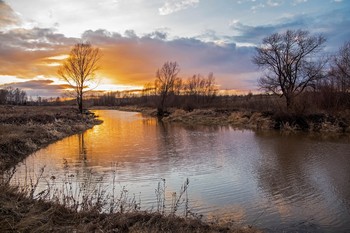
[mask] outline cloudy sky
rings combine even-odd
[[[181,69],[180,76],[184,78],[200,73],[205,75],[212,71],[221,89],[230,89],[243,91],[256,90],[259,73],[251,61],[255,48],[264,37],[276,32],[283,32],[288,29],[305,29],[315,34],[322,33],[327,39],[325,51],[330,54],[335,51],[346,41],[350,41],[350,0],[344,0],[73,0],[0,0],[0,85],[9,85],[24,89],[32,96],[59,96],[66,87],[65,83],[57,77],[57,67],[76,42],[88,41],[102,50],[103,57],[98,75],[101,79],[99,89],[106,90],[131,89],[141,87],[146,83],[154,80],[156,70],[166,61],[177,61]]]

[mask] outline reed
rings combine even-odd
[[[26,168],[24,173],[18,178],[12,174],[7,178],[11,181],[5,181],[17,189],[23,196],[37,200],[54,203],[62,206],[74,212],[87,212],[92,211],[100,213],[127,213],[143,211],[160,214],[166,216],[174,216],[189,217],[190,210],[188,193],[189,183],[189,178],[186,179],[178,192],[168,192],[165,179],[160,180],[155,191],[155,203],[156,209],[141,209],[141,194],[137,197],[136,193],[132,193],[124,186],[118,186],[118,181],[116,177],[116,167],[111,170],[112,176],[111,188],[108,181],[104,184],[105,176],[95,176],[96,172],[91,169],[87,170],[82,174],[78,171],[73,172],[67,161],[64,159],[63,164],[64,176],[61,178],[45,173],[45,166],[40,168],[36,173],[30,173]],[[171,199],[167,200],[167,193],[170,193]],[[192,213],[191,216],[199,216]],[[184,210],[180,213],[177,211]]]

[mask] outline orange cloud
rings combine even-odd
[[[243,47],[244,48],[237,47],[233,44],[219,45],[212,43],[206,43],[193,38],[181,38],[173,40],[166,40],[166,35],[157,32],[141,37],[137,37],[134,33],[130,33],[130,37],[110,33],[104,30],[99,30],[95,31],[86,31],[83,36],[84,39],[101,48],[103,55],[101,73],[111,79],[113,83],[120,84],[128,84],[141,85],[154,80],[156,70],[162,66],[165,61],[176,61],[180,64],[181,70],[180,76],[185,78],[198,73],[206,74],[213,71],[218,81],[224,88],[240,88],[245,85],[250,87],[252,83],[245,83],[245,80],[253,75],[254,70],[250,61],[254,49]]]
[[[100,48],[103,55],[100,65],[101,69],[97,75],[102,78],[101,85],[112,85],[135,86],[140,87],[146,83],[154,81],[156,70],[162,66],[165,61],[178,61],[181,69],[180,76],[186,78],[194,74],[200,73],[205,74],[213,72],[221,89],[251,89],[244,86],[254,86],[252,76],[252,66],[250,60],[253,48],[247,47],[238,47],[234,44],[223,44],[207,43],[194,38],[182,38],[167,40],[165,33],[156,32],[140,37],[136,35],[133,31],[129,31],[123,36],[117,33],[113,33],[103,30],[87,31],[83,34],[81,39],[75,38],[68,38],[61,34],[56,33],[53,29],[35,28],[31,29],[15,29],[0,33],[0,72],[0,76],[12,76],[28,80],[41,76],[47,79],[57,78],[57,68],[76,42],[87,41]]]

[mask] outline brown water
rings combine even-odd
[[[178,191],[185,179],[189,178],[189,204],[192,211],[204,215],[205,219],[220,219],[244,225],[252,225],[270,232],[350,232],[350,142],[348,137],[340,138],[324,138],[314,135],[301,134],[283,135],[278,132],[257,132],[246,130],[236,130],[230,127],[188,127],[175,124],[164,124],[153,118],[144,118],[138,113],[134,113],[111,110],[95,111],[104,122],[83,134],[72,136],[53,144],[29,157],[18,168],[13,180],[17,182],[23,181],[29,174],[38,174],[38,170],[45,165],[45,172],[38,189],[46,187],[47,180],[53,175],[59,180],[64,176],[64,165],[77,175],[77,180],[85,180],[88,173],[93,175],[89,179],[104,183],[106,187],[110,186],[112,177],[116,178],[119,187],[125,186],[129,193],[135,193],[141,200],[141,209],[154,209],[156,201],[155,189],[161,178],[165,179],[168,193]]]

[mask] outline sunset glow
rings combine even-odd
[[[95,76],[100,80],[99,91],[116,91],[142,88],[144,84],[154,81],[156,71],[165,61],[178,61],[181,71],[179,76],[185,79],[197,73],[205,75],[212,71],[220,89],[238,93],[257,90],[257,80],[261,75],[251,61],[255,53],[255,46],[260,44],[263,38],[275,32],[280,32],[289,29],[302,29],[309,30],[313,33],[323,33],[327,39],[326,51],[330,53],[335,51],[350,38],[349,15],[350,1],[316,0],[301,1],[267,0],[214,1],[204,0],[126,1],[122,0],[84,1],[44,1],[0,0],[0,85],[20,87],[28,91],[29,95],[58,96],[64,92],[66,83],[58,78],[57,70],[63,60],[67,58],[72,46],[78,42],[87,41],[100,49],[103,56],[100,65],[101,69]]]

